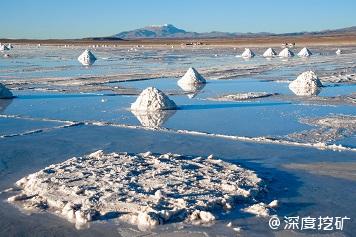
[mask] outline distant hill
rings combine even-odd
[[[165,38],[229,38],[240,37],[247,36],[245,37],[272,36],[277,35],[286,36],[309,35],[315,35],[338,34],[356,34],[356,26],[345,28],[340,29],[319,31],[311,32],[302,32],[290,33],[278,34],[266,32],[252,33],[234,33],[214,31],[210,32],[203,33],[191,32],[178,28],[171,24],[166,24],[162,25],[156,25],[148,26],[134,30],[121,32],[112,36],[117,38],[124,39],[142,39]]]

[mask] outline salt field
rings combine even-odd
[[[356,46],[315,46],[297,45],[291,48],[271,47],[249,47],[197,45],[129,45],[101,46],[13,44],[13,48],[5,52],[10,57],[0,57],[0,99],[0,147],[1,151],[0,162],[0,236],[27,236],[28,231],[48,236],[237,236],[298,236],[302,231],[278,229],[274,230],[269,227],[270,217],[299,216],[346,216],[351,219],[345,222],[344,231],[335,230],[328,232],[308,231],[316,235],[349,236],[356,232],[355,180],[356,162]]]

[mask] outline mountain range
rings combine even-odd
[[[286,36],[309,35],[315,35],[338,34],[356,34],[356,26],[332,30],[328,30],[308,32],[304,32],[288,33],[278,34],[266,32],[250,33],[234,33],[214,31],[210,32],[203,33],[191,32],[178,28],[171,24],[166,24],[162,25],[153,25],[129,31],[124,31],[110,37],[116,38],[127,39],[141,39],[164,38],[228,38],[248,36],[250,37],[259,36],[272,36],[277,35]]]

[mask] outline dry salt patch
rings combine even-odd
[[[208,98],[208,100],[219,101],[234,101],[249,100],[268,97],[278,94],[267,93],[265,92],[248,92],[246,93],[241,93],[225,95],[219,97],[213,98]]]
[[[310,50],[308,48],[304,47],[298,54],[299,57],[310,57],[312,54]]]
[[[274,49],[270,48],[269,48],[263,53],[263,57],[273,57],[277,55],[277,54]]]
[[[177,108],[177,107],[174,101],[172,100],[166,95],[163,92],[156,88],[152,87],[149,87],[144,90],[141,93],[136,100],[131,106],[131,110],[136,111],[150,111],[169,110],[173,110]]]
[[[248,48],[245,48],[244,52],[241,54],[241,57],[246,58],[251,58],[255,56],[255,53]]]
[[[279,54],[279,55],[277,56],[286,58],[293,57],[294,55],[294,53],[293,52],[288,49],[290,48],[284,48]]]
[[[0,99],[6,99],[13,98],[13,95],[11,91],[6,87],[2,84],[0,82]]]
[[[88,50],[86,50],[78,57],[78,61],[83,65],[88,66],[92,65],[96,60],[96,57],[94,55],[91,51],[87,49]]]
[[[323,86],[315,72],[311,71],[306,71],[299,75],[296,80],[292,81],[289,85],[289,89],[294,93],[299,96],[310,96],[319,94],[320,90],[321,89],[319,88]]]
[[[237,165],[225,162],[212,156],[204,157],[183,156],[176,154],[153,154],[149,152],[137,154],[117,153],[106,154],[100,150],[82,157],[74,157],[58,164],[51,165],[16,182],[20,190],[18,194],[9,198],[8,201],[16,203],[28,211],[47,210],[64,218],[73,223],[78,227],[92,221],[114,218],[131,223],[143,228],[171,222],[205,223],[215,221],[217,213],[239,206],[254,205],[256,202],[254,197],[262,190],[262,181],[253,171],[245,169]],[[263,204],[266,209],[274,207]]]
[[[206,80],[204,78],[195,68],[191,67],[192,68],[189,68],[183,77],[179,80],[178,80],[177,84],[181,87],[185,88],[187,84],[188,85],[191,86],[189,85],[205,84],[206,82]]]

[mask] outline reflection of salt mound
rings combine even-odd
[[[189,98],[194,98],[205,86],[205,84],[186,84],[178,83],[178,85],[183,91],[187,92]]]
[[[144,90],[141,93],[138,97],[136,101],[131,105],[131,110],[144,111],[149,111],[168,110],[172,110],[177,108],[176,104],[166,95],[161,91],[153,87],[149,87]]]
[[[241,55],[241,57],[246,58],[251,58],[255,56],[254,52],[252,52],[249,48],[245,48],[245,50]]]
[[[339,49],[337,49],[336,54],[338,55],[342,54],[342,51]]]
[[[0,99],[4,99],[13,98],[13,95],[9,89],[2,84],[0,82]]]
[[[298,54],[298,56],[303,57],[308,57],[312,55],[311,51],[307,48],[305,46]]]
[[[1,44],[0,44],[0,51],[6,51],[10,49],[5,45]]]
[[[192,68],[189,68],[185,74],[177,83],[180,87],[182,84],[184,88],[184,85],[193,85],[202,84],[206,83],[206,81],[199,73],[195,68],[191,67]]]
[[[213,221],[215,217],[211,210],[218,213],[244,204],[253,205],[261,189],[260,185],[261,180],[253,171],[245,169],[237,165],[217,159],[212,156],[202,157],[184,156],[170,153],[164,154],[153,154],[149,152],[137,154],[117,153],[106,154],[100,150],[86,156],[71,158],[61,163],[51,165],[16,182],[17,186],[21,189],[19,194],[8,198],[9,202],[17,203],[29,211],[45,210],[56,213],[79,227],[88,222],[102,219],[110,215],[133,224],[137,224],[139,228],[150,227],[161,224],[184,221],[198,223],[205,223]]]
[[[153,128],[161,127],[170,117],[174,115],[176,111],[174,110],[165,110],[150,112],[152,111],[138,111],[132,110],[131,112],[134,114],[141,124],[141,125],[146,127]]]
[[[266,57],[273,57],[277,55],[277,53],[273,50],[275,49],[269,48],[264,52],[263,56]]]
[[[322,87],[322,84],[316,74],[312,71],[306,71],[299,75],[296,80],[292,81],[289,85],[289,87],[296,95],[301,96],[307,96],[316,95],[320,93],[320,87]]]
[[[0,101],[0,113],[4,112],[7,107],[12,103],[12,99],[3,99],[1,100]]]
[[[78,57],[78,61],[82,63],[83,65],[87,66],[91,65],[96,61],[96,57],[92,54],[90,50],[86,50]]]
[[[279,57],[286,57],[284,58],[293,57],[294,55],[294,53],[293,52],[288,49],[290,48],[285,48],[279,53]]]

